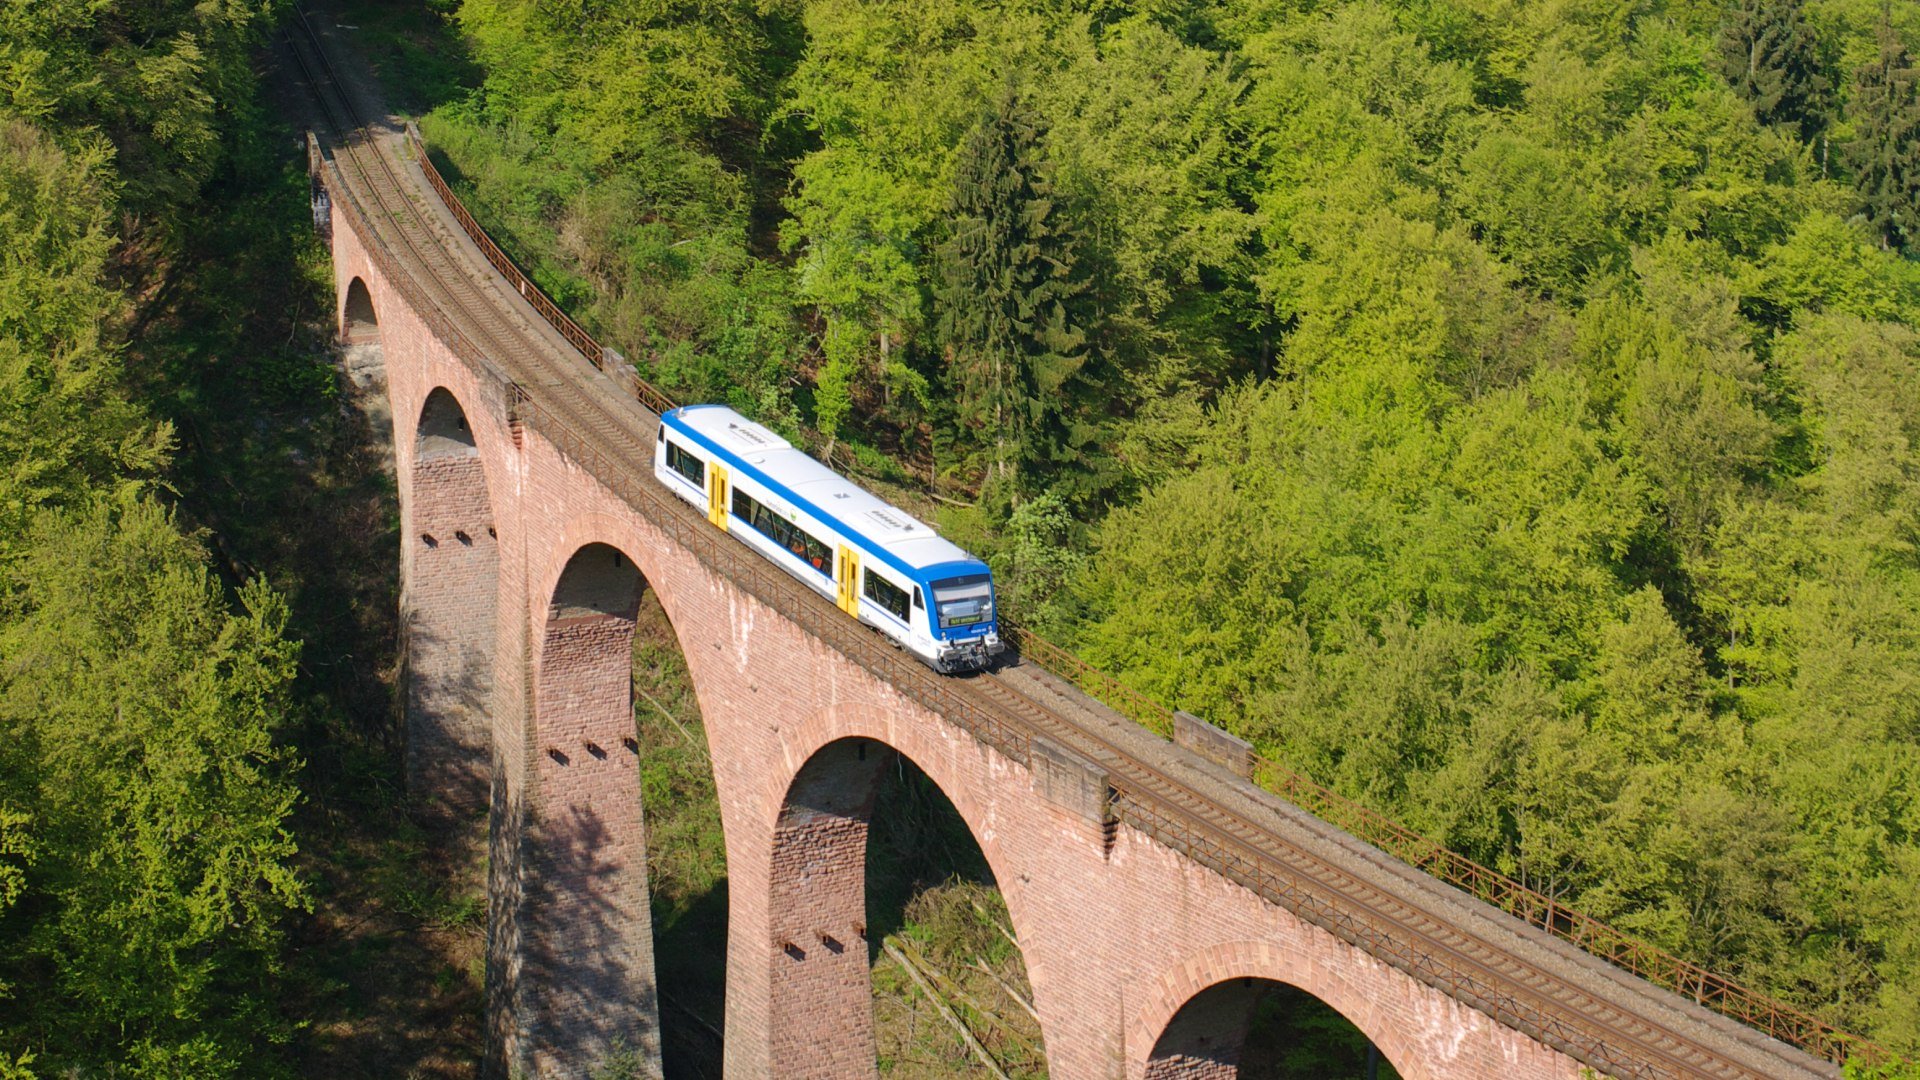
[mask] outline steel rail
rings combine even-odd
[[[507,413],[515,425],[530,425],[709,567],[786,615],[810,635],[1017,762],[1028,762],[1034,730],[1048,731],[1109,766],[1116,812],[1126,823],[1411,973],[1598,1068],[1623,1076],[1756,1076],[1714,1065],[1721,1056],[1666,1030],[1621,1015],[1603,1025],[1568,1022],[1569,1002],[1538,988],[1566,985],[1560,977],[1523,969],[1496,947],[1443,924],[1419,925],[1419,910],[1390,896],[1347,895],[1364,884],[1268,829],[1223,814],[1206,796],[1057,712],[994,680],[942,680],[846,619],[831,603],[715,534],[702,515],[646,484],[652,438],[604,413],[572,373],[544,365],[539,374],[564,379],[560,401],[539,400],[489,359],[489,349],[465,333],[427,284],[393,258],[375,221],[338,164],[314,140],[309,149],[315,170],[336,174],[350,225],[363,234],[369,254],[455,352],[506,393]],[[497,302],[479,294],[436,240],[424,251],[407,228],[424,229],[401,181],[333,73],[319,38],[297,6],[294,15],[311,40],[316,69],[306,74],[354,168],[412,256],[499,355],[530,361],[545,359],[545,348],[499,317]],[[487,259],[571,347],[599,368],[608,353],[542,294],[480,228],[430,162],[415,131],[408,142],[430,186]],[[1545,901],[1547,917],[1530,923],[1586,947],[1560,929],[1577,921],[1591,941],[1602,926],[1461,858],[1378,815],[1345,815],[1362,823],[1356,834],[1393,854],[1410,842],[1421,845],[1417,868],[1463,864],[1475,872],[1455,875],[1513,886],[1465,891]],[[1023,653],[1157,732],[1171,725],[1165,709],[1026,631],[1015,630]],[[1312,813],[1315,800],[1337,811],[1320,815],[1345,826],[1336,795],[1264,761],[1270,789],[1276,776],[1304,781],[1275,792]],[[656,413],[672,401],[633,374],[626,380],[635,402]],[[1827,1057],[1879,1049],[1844,1035],[1825,1044],[1810,1042]],[[1085,685],[1094,675],[1110,684],[1102,694]],[[309,63],[289,34],[289,44],[303,70]],[[323,80],[340,101],[329,104],[320,93]],[[608,439],[626,453],[606,453]],[[543,398],[562,387],[542,385]],[[380,176],[363,159],[372,153]]]

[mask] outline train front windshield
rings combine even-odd
[[[932,584],[934,606],[941,629],[953,629],[986,622],[993,618],[993,603],[990,574],[975,574],[937,581]]]

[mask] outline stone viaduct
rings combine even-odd
[[[409,777],[417,795],[453,813],[489,815],[488,1076],[579,1076],[619,1045],[658,1064],[644,828],[629,682],[636,602],[653,589],[684,651],[712,747],[730,877],[724,1061],[728,1077],[866,1077],[876,1072],[863,907],[863,858],[879,772],[895,753],[910,759],[953,801],[1001,886],[1029,972],[1051,1074],[1064,1080],[1233,1077],[1258,992],[1276,982],[1306,989],[1350,1019],[1407,1080],[1571,1080],[1587,1070],[1633,1077],[1836,1077],[1836,1067],[1631,975],[1368,846],[1246,781],[1225,754],[1168,743],[1029,661],[989,678],[940,679],[898,654],[651,486],[655,414],[623,364],[605,364],[438,190],[414,143],[350,82],[333,76],[322,30],[304,28],[281,44],[286,63],[313,93],[316,223],[330,236],[342,337],[378,354],[391,416],[402,520]]]

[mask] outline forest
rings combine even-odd
[[[726,401],[898,499],[989,560],[1014,616],[1147,694],[1247,736],[1262,752],[1592,915],[1908,1055],[1920,1055],[1920,6],[1871,0],[339,0],[376,68],[482,221],[563,306],[681,400]],[[0,0],[0,855],[0,1077],[343,1075],[317,1055],[398,994],[458,1015],[420,1045],[478,1038],[469,971],[428,968],[397,992],[364,984],[422,934],[477,934],[473,897],[416,887],[429,856],[399,789],[393,702],[396,509],[368,432],[352,418],[329,352],[330,270],[307,222],[305,164],[277,104],[266,47],[284,0]],[[698,764],[664,763],[648,792],[699,801]],[[712,887],[712,834],[660,878]],[[987,918],[992,903],[958,891],[904,903],[935,924],[958,896]],[[362,902],[387,913],[377,941],[342,930]]]

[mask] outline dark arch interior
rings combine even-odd
[[[1169,1023],[1155,1047],[1147,1071],[1148,1080],[1166,1080],[1193,1075],[1258,1080],[1399,1080],[1398,1072],[1349,1019],[1304,989],[1281,982],[1252,977],[1219,982],[1192,997]]]
[[[478,451],[470,425],[462,408],[450,392],[444,388],[436,388],[430,394],[422,410],[416,436],[418,457],[423,460],[452,456],[476,456]]]
[[[350,282],[344,307],[342,332],[347,342],[368,343],[377,342],[379,338],[379,322],[372,303],[369,290],[363,279],[356,277]]]
[[[608,545],[595,543],[581,548],[569,562],[555,588],[549,610],[550,620],[609,615],[631,620],[635,617],[644,582],[637,567],[619,550]]]

